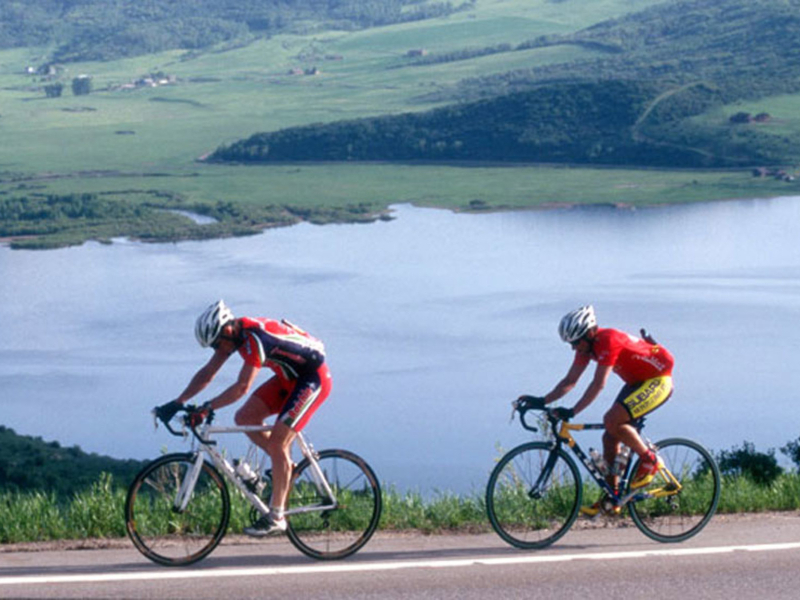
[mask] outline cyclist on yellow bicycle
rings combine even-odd
[[[643,442],[633,422],[650,413],[668,400],[673,390],[672,373],[674,358],[670,352],[650,338],[642,339],[615,329],[598,327],[594,308],[589,304],[563,316],[559,326],[560,337],[576,351],[569,373],[543,398],[546,405],[563,397],[574,388],[591,360],[597,363],[596,371],[590,384],[578,402],[570,409],[560,407],[556,409],[558,418],[568,420],[588,407],[599,395],[613,370],[626,383],[611,407],[604,416],[603,455],[608,465],[613,465],[622,442],[641,457],[641,463],[629,487],[633,489],[645,486],[651,482],[661,467],[660,458]],[[584,515],[595,516],[602,508],[602,500],[581,510]],[[619,483],[617,474],[610,472],[607,481],[616,491]]]

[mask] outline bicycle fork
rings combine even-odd
[[[547,491],[547,483],[550,479],[551,474],[558,458],[558,453],[557,446],[554,446],[547,458],[545,465],[535,483],[528,492],[528,497],[535,500],[540,500]]]
[[[204,458],[201,452],[197,452],[191,467],[185,475],[177,492],[173,507],[174,512],[182,513],[186,508],[192,496],[196,484],[203,466]]]

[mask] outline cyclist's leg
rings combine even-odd
[[[625,386],[606,416],[605,424],[607,431],[631,448],[642,460],[642,465],[650,465],[651,472],[634,487],[645,484],[651,479],[657,468],[655,457],[642,439],[634,425],[635,421],[649,414],[661,406],[671,397],[673,388],[671,375],[664,375],[649,379],[637,385]],[[635,474],[634,481],[641,479],[645,472]]]
[[[285,403],[288,393],[283,383],[276,377],[272,377],[268,381],[257,388],[254,392],[235,414],[235,423],[240,426],[251,425],[262,425],[268,417],[279,412]],[[252,441],[266,452],[270,435],[270,432],[248,432],[247,435]]]
[[[298,432],[302,430],[319,407],[327,398],[331,389],[331,378],[327,366],[323,364],[315,373],[296,381],[287,401],[281,411],[268,441],[266,449],[272,461],[272,472],[273,486],[271,508],[276,508],[280,516],[285,509],[292,475],[291,445]]]

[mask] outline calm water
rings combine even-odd
[[[696,438],[717,451],[752,440],[761,451],[800,437],[797,401],[800,373],[794,362],[800,311],[800,197],[630,211],[598,209],[470,215],[400,206],[393,221],[367,225],[295,226],[250,238],[171,245],[147,245],[125,242],[44,252],[0,251],[0,382],[3,423],[19,432],[117,457],[151,458],[165,446],[178,451],[184,444],[153,428],[150,407],[174,398],[209,355],[193,340],[194,317],[210,302],[223,296],[239,314],[288,318],[325,340],[334,377],[334,393],[307,429],[317,447],[345,446],[367,457],[384,480],[402,489],[480,491],[499,450],[524,439],[518,425],[509,425],[510,401],[521,393],[544,394],[567,371],[572,355],[556,334],[562,313],[592,301],[603,324],[634,331],[644,325],[676,355],[676,395],[647,425],[650,438],[678,435]],[[621,386],[616,379],[585,415],[598,421]],[[218,392],[237,374],[240,362],[232,360],[213,386]],[[595,434],[586,433],[586,445],[599,445]],[[232,422],[232,408],[219,421]]]

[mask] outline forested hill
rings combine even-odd
[[[78,447],[63,448],[58,442],[44,442],[41,438],[18,435],[11,429],[0,425],[0,491],[24,491],[39,490],[66,496],[87,488],[97,481],[101,473],[109,473],[119,484],[129,482],[145,463],[133,460],[121,460],[84,452]]]
[[[339,122],[326,125],[302,127],[255,135],[246,140],[218,150],[212,159],[243,162],[267,160],[293,161],[314,160],[379,160],[398,161],[425,160],[524,161],[622,163],[648,159],[649,146],[635,142],[629,134],[637,118],[658,90],[654,85],[615,81],[600,83],[580,83],[546,87],[535,91],[512,94],[478,102],[447,107],[424,113]],[[688,163],[690,159],[672,154],[672,163]]]
[[[84,60],[107,60],[175,49],[197,49],[224,42],[244,41],[253,36],[322,28],[354,29],[417,20],[446,15],[470,5],[471,0],[456,4],[446,1],[421,3],[417,0],[196,0],[30,0],[17,2],[3,0],[0,4],[0,48],[55,46],[55,50],[50,58],[54,63]]]
[[[664,3],[617,19],[608,20],[572,34],[545,36],[524,43],[506,51],[567,44],[603,49],[605,57],[529,69],[521,69],[484,77],[464,80],[456,87],[441,94],[441,99],[461,100],[527,89],[544,83],[606,78],[652,80],[678,85],[699,81],[716,84],[725,100],[798,91],[800,83],[800,0],[690,0]]]
[[[569,43],[601,50],[593,58],[469,79],[425,99],[460,103],[423,114],[408,114],[262,133],[217,150],[211,160],[250,162],[309,160],[475,160],[626,164],[630,165],[710,167],[792,163],[800,156],[798,139],[755,127],[741,126],[717,118],[716,123],[693,118],[726,103],[800,91],[800,0],[694,0],[666,3],[568,35],[540,37],[516,46],[504,45],[463,52],[463,60],[492,53],[513,52]],[[459,60],[459,52],[450,52],[443,60]],[[438,59],[434,53],[424,58],[426,65]],[[400,68],[414,68],[418,60]]]
[[[727,128],[705,134],[681,129],[680,120],[699,113],[718,99],[717,89],[702,85],[687,87],[671,93],[655,82],[606,81],[551,85],[470,103],[458,104],[432,111],[300,127],[253,135],[249,138],[218,149],[208,160],[237,162],[386,160],[391,161],[489,161],[693,167],[716,167],[779,163],[795,150],[790,140],[748,130],[740,140],[737,130]],[[692,132],[699,137],[688,144],[667,141],[679,133],[685,136]],[[646,114],[647,128],[641,119]]]

